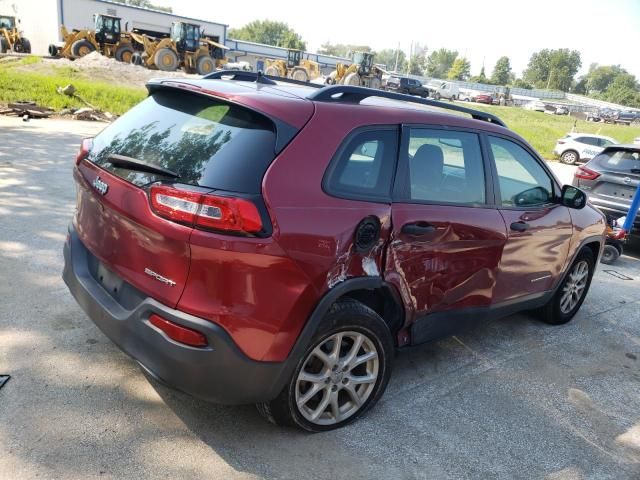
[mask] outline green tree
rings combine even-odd
[[[523,79],[539,88],[559,89],[557,90],[568,91],[571,87],[573,83],[575,75],[582,64],[580,54],[577,50],[562,49],[552,50],[547,48],[533,54],[525,71]]]
[[[396,66],[396,57],[398,61],[397,70],[399,72],[406,71],[407,61],[405,52],[401,50],[395,49],[385,49],[375,53],[375,57],[374,59],[375,63],[386,65],[389,71],[393,71]]]
[[[133,6],[135,6],[163,11],[170,13],[173,11],[171,6],[162,6],[153,4],[150,0],[113,0],[115,2]]]
[[[373,50],[367,45],[338,44],[331,44],[330,42],[326,42],[318,49],[318,53],[321,54],[334,56],[341,57],[348,57],[350,52],[359,51],[370,52]]]
[[[469,61],[466,58],[460,57],[456,58],[447,74],[447,78],[451,80],[467,80],[470,75],[470,70],[471,66]]]
[[[493,84],[500,85],[506,85],[509,83],[511,70],[510,61],[507,56],[501,56],[497,61],[495,65],[491,76],[491,80]]]
[[[426,76],[443,79],[451,69],[458,55],[458,52],[442,48],[434,51],[427,57],[426,64]]]
[[[530,89],[528,90],[533,89],[533,85],[520,78],[521,79],[515,79],[510,85],[515,88]]]
[[[238,29],[230,29],[228,34],[230,38],[260,43],[286,48],[304,50],[306,49],[306,42],[303,41],[300,35],[295,32],[287,23],[268,20],[256,20]]]
[[[624,75],[628,75],[628,72],[619,65],[605,66],[599,66],[596,64],[591,64],[589,71],[585,77],[586,81],[586,90],[588,93],[605,92],[618,76]]]
[[[607,88],[603,96],[604,100],[611,102],[632,107],[640,107],[640,91],[635,76],[625,73],[617,76]]]
[[[481,69],[480,74],[475,76],[470,77],[469,80],[470,82],[487,84],[491,82],[486,77],[484,65],[483,65]]]

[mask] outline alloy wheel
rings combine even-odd
[[[562,290],[562,294],[560,300],[560,309],[563,314],[567,314],[573,310],[582,298],[585,292],[589,277],[589,264],[584,259],[575,265],[569,274]]]
[[[306,420],[318,425],[332,425],[343,421],[352,416],[362,408],[374,390],[380,368],[378,351],[374,342],[363,333],[352,331],[342,331],[323,339],[308,355],[296,379],[295,390],[295,401],[299,411]]]

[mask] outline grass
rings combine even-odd
[[[554,158],[553,149],[557,140],[570,132],[575,123],[577,132],[598,134],[612,137],[622,143],[633,143],[633,139],[640,136],[640,127],[636,126],[616,125],[583,121],[567,116],[550,115],[540,112],[531,111],[515,107],[507,107],[470,104],[472,108],[485,111],[494,114],[506,123],[508,127],[523,137],[545,158],[550,159]]]
[[[22,100],[35,101],[38,105],[51,108],[57,111],[67,108],[80,108],[86,106],[80,100],[57,93],[56,87],[63,87],[71,83],[75,86],[78,94],[88,102],[103,111],[121,115],[143,99],[146,95],[146,91],[141,88],[122,87],[100,82],[94,82],[80,78],[77,72],[71,67],[55,68],[51,74],[44,74],[21,71],[18,67],[22,65],[30,65],[42,61],[37,57],[27,57],[19,61],[0,64],[0,103],[9,103]]]

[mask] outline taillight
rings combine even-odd
[[[601,174],[590,169],[586,167],[578,167],[575,172],[574,175],[575,178],[587,180],[594,180],[598,178]]]
[[[77,165],[88,156],[92,147],[93,142],[93,138],[86,138],[82,140],[79,151],[76,157],[76,165]]]
[[[156,185],[151,187],[150,192],[151,205],[155,212],[159,215],[170,220],[208,229],[244,233],[257,233],[263,229],[262,221],[257,208],[253,202],[242,198],[213,195],[184,190],[169,186]]]
[[[206,347],[208,343],[206,336],[198,331],[185,327],[165,319],[153,313],[149,318],[150,323],[162,331],[170,338],[180,343],[195,347]]]

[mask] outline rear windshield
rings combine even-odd
[[[113,154],[122,155],[173,171],[179,175],[176,182],[243,193],[260,193],[262,178],[275,155],[276,132],[273,123],[262,115],[245,108],[222,102],[202,95],[165,90],[154,93],[104,130],[95,138],[89,160],[132,183],[141,186],[166,178],[160,174],[136,171],[126,168],[116,167],[109,163],[109,156]]]
[[[618,150],[608,150],[597,156],[597,160],[601,166],[609,170],[622,171],[630,173],[640,173],[640,151]]]

